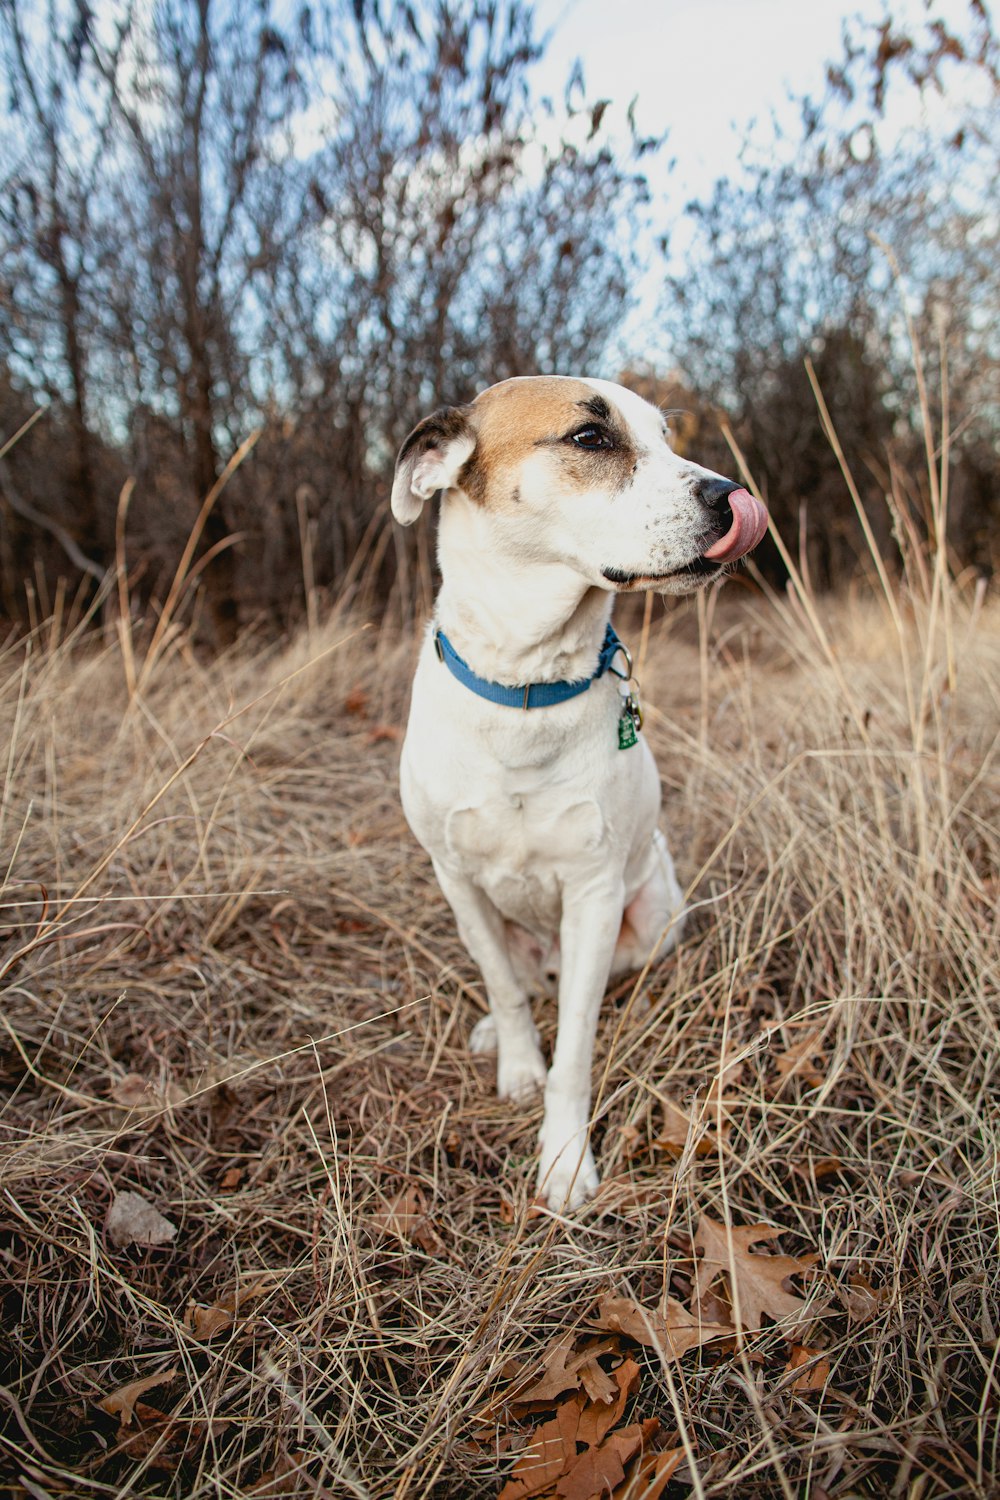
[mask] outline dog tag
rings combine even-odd
[[[636,744],[637,740],[637,730],[630,704],[626,704],[623,709],[618,722],[618,746],[620,750],[624,750]]]

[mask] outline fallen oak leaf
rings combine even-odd
[[[615,1380],[603,1368],[598,1362],[596,1355],[591,1355],[580,1363],[578,1373],[583,1388],[593,1403],[608,1403],[614,1400],[616,1392]]]
[[[262,1474],[259,1480],[249,1486],[246,1493],[264,1500],[276,1500],[282,1496],[293,1496],[302,1493],[302,1481],[307,1475],[307,1464],[315,1460],[315,1455],[306,1450],[298,1450],[289,1453],[282,1450],[274,1467]]]
[[[564,1336],[549,1346],[544,1355],[543,1371],[537,1380],[513,1393],[510,1399],[517,1404],[528,1404],[556,1398],[566,1392],[578,1390],[581,1383],[576,1361],[573,1357],[575,1352],[572,1337]]]
[[[510,1477],[501,1491],[498,1500],[530,1500],[551,1490],[558,1480],[577,1459],[577,1436],[582,1398],[579,1394],[560,1404],[554,1417],[536,1428],[514,1466]]]
[[[732,1324],[708,1321],[696,1312],[692,1314],[677,1300],[668,1296],[656,1310],[646,1309],[632,1299],[605,1293],[599,1298],[597,1317],[589,1320],[594,1326],[622,1334],[648,1347],[659,1350],[677,1361],[691,1349],[715,1339],[733,1336],[736,1331]]]
[[[615,1493],[629,1500],[659,1500],[674,1474],[686,1457],[684,1447],[675,1447],[661,1452],[647,1452],[642,1455],[627,1468],[624,1488]]]
[[[610,1444],[608,1451],[599,1462],[607,1464],[612,1475],[622,1464],[619,1446],[608,1439],[608,1435],[620,1420],[629,1399],[634,1395],[640,1381],[640,1368],[634,1361],[625,1360],[612,1374],[617,1393],[612,1402],[590,1402],[580,1390],[560,1403],[553,1418],[539,1425],[533,1433],[499,1496],[499,1500],[529,1500],[538,1496],[566,1493],[556,1486],[568,1482],[575,1472],[580,1485],[591,1471],[585,1464],[577,1471],[582,1459]],[[585,1500],[608,1493],[606,1487],[583,1491]],[[566,1494],[566,1500],[582,1500],[579,1487]],[[642,1440],[642,1427],[636,1427],[639,1442],[628,1450],[631,1458]],[[578,1452],[581,1444],[585,1446],[583,1456]]]
[[[659,1430],[659,1420],[654,1417],[611,1432],[599,1447],[589,1447],[579,1457],[571,1469],[559,1479],[555,1492],[561,1500],[601,1500],[626,1480],[625,1467],[652,1439]]]
[[[192,1336],[199,1342],[206,1342],[230,1329],[235,1321],[233,1311],[220,1305],[203,1305],[190,1301],[185,1311],[184,1322]]]
[[[131,1425],[137,1401],[145,1393],[176,1378],[178,1374],[177,1366],[168,1370],[130,1382],[110,1393],[95,1404],[110,1415],[118,1415],[121,1428]]]
[[[790,1383],[789,1389],[798,1393],[805,1393],[824,1390],[830,1379],[830,1363],[822,1350],[792,1343],[789,1361],[785,1367],[785,1374],[798,1370],[802,1371]]]
[[[139,1426],[127,1433],[120,1427],[117,1451],[136,1459],[141,1459],[155,1468],[174,1470],[192,1443],[199,1443],[226,1430],[232,1423],[227,1419],[219,1418],[182,1421],[138,1400],[134,1407],[135,1416],[139,1419]]]
[[[613,1400],[609,1402],[593,1402],[582,1408],[578,1432],[579,1440],[593,1446],[600,1444],[606,1436],[620,1421],[628,1401],[635,1393],[638,1387],[641,1374],[639,1366],[635,1361],[626,1358],[611,1374],[616,1390]]]
[[[725,1275],[729,1284],[734,1318],[745,1332],[760,1331],[765,1314],[777,1320],[801,1316],[806,1304],[804,1299],[786,1289],[783,1284],[790,1276],[801,1274],[817,1262],[817,1254],[797,1256],[751,1254],[750,1246],[761,1241],[775,1239],[781,1230],[765,1224],[731,1229],[703,1214],[694,1237],[695,1250],[702,1252],[702,1258],[697,1262],[692,1290],[692,1303],[696,1306],[707,1294],[719,1275]]]
[[[818,1183],[829,1177],[838,1175],[846,1171],[843,1160],[836,1156],[817,1158],[809,1158],[790,1162],[791,1169],[808,1183]]]
[[[717,1283],[718,1291],[712,1289],[696,1302],[696,1311],[700,1314],[704,1321],[732,1325],[732,1310],[728,1301],[721,1295],[726,1289],[721,1281]]]
[[[181,1445],[182,1431],[174,1420],[160,1409],[139,1401],[133,1406],[138,1422],[134,1430],[127,1432],[120,1426],[118,1450],[132,1458],[149,1460],[152,1454],[159,1462],[159,1466],[170,1465],[171,1458]]]
[[[888,1287],[876,1288],[865,1274],[858,1272],[850,1275],[848,1287],[838,1287],[838,1293],[852,1322],[866,1322],[875,1318],[891,1298],[891,1293]]]
[[[696,1122],[691,1116],[670,1098],[660,1095],[658,1101],[662,1111],[663,1119],[662,1126],[652,1143],[654,1149],[660,1150],[676,1158],[681,1156],[691,1142],[695,1156],[703,1156],[712,1152],[714,1148],[711,1140],[706,1137],[706,1123]]]
[[[184,1322],[191,1335],[199,1342],[206,1342],[231,1328],[241,1307],[272,1289],[278,1279],[276,1273],[267,1272],[248,1287],[236,1291],[208,1306],[190,1301],[185,1311]]]
[[[506,1394],[505,1400],[516,1405],[536,1404],[585,1387],[592,1400],[612,1400],[618,1388],[596,1362],[600,1355],[617,1351],[616,1341],[610,1339],[591,1341],[582,1348],[575,1347],[572,1336],[564,1336],[548,1347],[543,1356],[543,1370],[539,1377],[526,1386],[518,1386]]]
[[[110,1091],[110,1097],[115,1104],[141,1119],[153,1115],[164,1114],[185,1103],[189,1097],[189,1092],[174,1080],[159,1082],[136,1073],[128,1073],[114,1083]]]

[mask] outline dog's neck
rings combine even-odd
[[[483,678],[511,686],[534,682],[577,681],[593,675],[611,611],[613,595],[592,585],[565,563],[508,558],[491,541],[474,504],[456,495],[442,513],[437,546],[443,581],[436,603],[435,620],[466,663]]]

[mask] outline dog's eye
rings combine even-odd
[[[614,446],[606,432],[599,428],[591,425],[583,428],[570,435],[570,441],[580,447],[591,451],[603,448],[609,448]]]

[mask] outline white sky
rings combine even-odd
[[[885,0],[682,0],[536,0],[539,33],[555,28],[547,55],[535,76],[541,92],[558,97],[574,57],[582,60],[589,99],[610,97],[621,110],[638,94],[638,124],[646,134],[669,131],[665,154],[676,159],[675,185],[688,196],[706,194],[716,178],[731,170],[748,125],[754,117],[765,120],[773,113],[788,124],[796,118],[788,93],[823,95],[826,63],[840,59],[842,22],[853,15],[879,22],[887,10]],[[923,0],[892,0],[892,14],[902,20],[924,15]],[[935,8],[947,20],[967,15],[967,0],[945,0]]]
[[[755,119],[765,126],[773,118],[795,138],[800,112],[792,97],[822,99],[826,89],[826,66],[842,59],[842,26],[851,17],[878,24],[890,9],[897,22],[916,21],[927,14],[921,0],[827,0],[536,0],[537,34],[552,33],[547,53],[534,75],[537,94],[559,100],[574,59],[582,61],[588,103],[605,97],[614,101],[604,123],[615,137],[631,99],[637,96],[636,124],[644,135],[668,134],[662,154],[642,162],[655,196],[650,218],[670,234],[670,268],[682,270],[691,232],[682,209],[691,198],[707,199],[717,178],[737,173],[739,152]],[[618,350],[609,351],[609,369],[628,352],[666,368],[671,353],[661,345],[655,309],[666,265],[655,256],[635,289],[637,304],[622,331]],[[888,116],[880,131],[883,150],[919,118],[922,106],[917,89],[898,88],[890,93]],[[933,13],[964,32],[969,0],[937,0]]]

